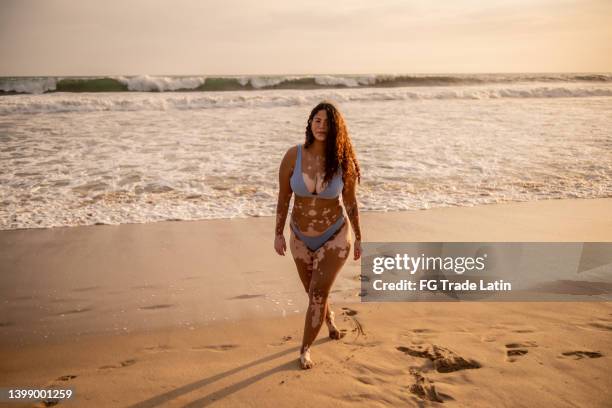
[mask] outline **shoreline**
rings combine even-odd
[[[598,198],[551,198],[538,200],[524,201],[511,201],[488,203],[465,206],[447,206],[399,210],[381,211],[371,210],[359,212],[361,216],[369,216],[373,214],[390,214],[419,213],[433,211],[445,211],[453,209],[487,208],[492,207],[508,206],[532,203],[555,202],[597,201],[612,200],[612,197],[602,197]],[[88,225],[71,225],[44,227],[30,227],[7,229],[0,229],[0,234],[12,231],[33,231],[99,227],[117,227],[127,225],[141,225],[165,223],[185,223],[240,220],[263,219],[275,218],[273,215],[258,216],[251,216],[223,218],[189,219],[171,219],[143,222],[132,222],[115,224],[99,223]],[[286,233],[289,230],[285,229]]]
[[[189,222],[203,222],[218,221],[245,220],[261,218],[265,219],[276,217],[273,215],[253,215],[249,216],[222,218],[224,217],[216,218],[190,219],[171,218],[160,220],[141,222],[128,222],[116,224],[97,222],[93,224],[83,225],[65,225],[45,227],[27,227],[0,229],[0,233],[8,231],[23,231],[40,230],[61,229],[80,228],[101,227],[105,226],[114,227],[125,225],[141,225],[172,222],[178,222],[182,223]],[[446,206],[438,206],[426,208],[419,208],[400,210],[393,210],[383,211],[369,210],[359,212],[362,216],[368,214],[383,214],[410,213],[437,210],[459,209],[472,208],[481,208],[533,203],[537,203],[553,201],[585,201],[612,200],[612,197],[584,198],[549,198],[537,200],[523,201],[513,201],[513,200],[501,202],[481,203],[465,206],[454,205]]]

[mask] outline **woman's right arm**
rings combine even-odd
[[[295,160],[295,148],[291,148],[286,153],[282,160],[279,170],[279,190],[276,214],[275,241],[275,249],[279,255],[284,255],[286,250],[286,245],[283,233],[289,207],[291,197],[293,192],[290,184],[290,180]]]

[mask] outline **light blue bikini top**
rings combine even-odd
[[[327,184],[326,188],[319,193],[312,193],[308,190],[303,178],[302,169],[302,146],[301,144],[297,146],[297,157],[290,183],[292,189],[296,196],[303,197],[315,197],[329,199],[337,198],[343,190],[342,171],[340,167],[338,172]]]

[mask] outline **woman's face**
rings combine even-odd
[[[322,109],[317,112],[313,118],[311,124],[311,129],[315,139],[321,141],[325,141],[328,133],[328,121],[327,114],[326,110]]]

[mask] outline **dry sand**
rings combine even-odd
[[[65,228],[0,232],[0,292],[3,300],[0,317],[0,387],[71,387],[77,398],[58,405],[94,407],[305,406],[380,406],[391,405],[424,406],[608,406],[612,398],[612,304],[608,302],[528,303],[357,303],[359,263],[349,262],[338,279],[332,299],[339,326],[348,332],[341,341],[328,340],[324,328],[313,348],[314,370],[300,371],[297,362],[306,297],[302,292],[290,257],[275,257],[272,247],[273,218]],[[396,213],[367,213],[362,216],[364,238],[369,241],[612,241],[612,199],[548,201]],[[10,403],[11,407],[33,405]]]

